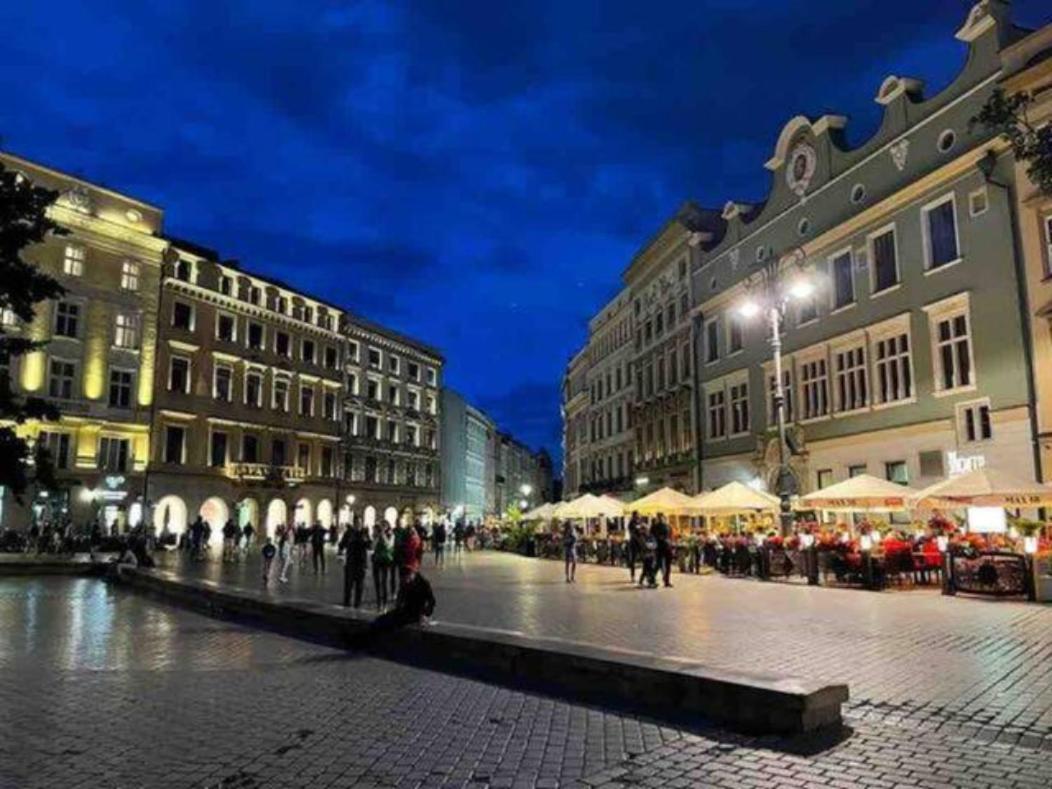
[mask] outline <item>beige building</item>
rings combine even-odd
[[[585,492],[583,486],[588,479],[587,472],[591,469],[589,431],[590,392],[588,386],[588,349],[586,345],[573,356],[568,365],[562,381],[563,459],[563,498],[570,501]]]
[[[411,514],[426,519],[437,514],[440,506],[440,397],[444,359],[436,349],[349,314],[344,322],[345,376],[344,461],[346,476],[340,504],[361,515],[366,525]]]
[[[1052,195],[1042,194],[1027,175],[1028,164],[1016,162],[1013,185],[996,185],[1001,189],[1013,189],[1019,246],[1024,268],[1028,305],[1027,317],[1033,375],[1035,428],[1039,449],[1040,476],[1043,481],[1052,481]],[[1008,94],[1029,93],[1035,99],[1028,116],[1034,126],[1052,123],[1052,47],[1052,25],[1034,32],[1002,51],[1002,87]]]
[[[200,514],[213,528],[213,539],[228,518],[272,533],[279,524],[319,521],[327,527],[335,522],[339,484],[343,378],[341,372],[342,344],[339,309],[219,260],[216,253],[174,239],[165,263],[160,310],[153,454],[148,486],[156,530],[178,533]]]
[[[167,244],[161,237],[162,211],[146,203],[11,155],[0,153],[0,162],[37,185],[62,193],[48,215],[69,233],[26,251],[25,257],[56,278],[67,291],[61,299],[38,304],[35,319],[26,326],[5,317],[4,331],[47,343],[43,349],[13,360],[10,371],[14,393],[42,397],[54,403],[64,415],[59,423],[27,423],[17,428],[20,434],[46,445],[57,468],[61,491],[44,497],[32,490],[25,501],[43,517],[69,516],[76,524],[103,517],[107,524],[136,524],[143,516],[145,474],[150,452],[150,415],[153,404],[158,288],[161,260]],[[1,519],[4,526],[24,527],[33,516],[27,507],[20,507],[5,491]]]

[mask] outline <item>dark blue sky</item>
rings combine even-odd
[[[768,189],[764,163],[784,122],[794,115],[833,111],[851,116],[850,136],[861,140],[878,120],[872,97],[888,73],[925,78],[931,91],[947,83],[961,63],[962,47],[952,38],[972,3],[955,0],[694,0],[684,2],[428,0],[379,3],[243,0],[136,2],[0,2],[0,91],[4,97],[0,134],[5,148],[164,206],[169,230],[440,347],[448,357],[447,380],[528,443],[559,453],[558,383],[566,361],[584,339],[587,318],[618,290],[620,273],[634,252],[686,197],[719,207],[728,199],[758,200]],[[1016,20],[1035,25],[1047,21],[1047,0],[1016,0]]]

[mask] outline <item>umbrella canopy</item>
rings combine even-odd
[[[914,506],[929,508],[950,508],[966,506],[983,506],[1017,508],[1027,508],[1044,506],[1052,504],[1052,486],[1035,482],[1022,480],[997,469],[984,468],[952,477],[928,487],[917,493],[912,500]]]
[[[917,491],[901,484],[864,474],[862,474],[800,497],[800,507],[804,509],[822,509],[852,511],[897,511],[907,509],[911,506],[911,499],[916,496]]]
[[[768,493],[756,490],[740,482],[733,481],[716,490],[696,496],[693,500],[702,515],[730,515],[739,513],[778,510],[781,502],[778,497]]]
[[[683,493],[666,487],[624,506],[624,510],[628,512],[637,512],[641,515],[663,514],[668,515],[694,515],[699,514],[699,509],[695,500]]]
[[[621,516],[624,506],[616,500],[608,497],[597,497],[589,492],[572,501],[559,506],[555,513],[557,517],[567,519],[582,519]]]
[[[545,503],[524,514],[521,519],[528,521],[541,520],[549,520],[554,517],[555,505],[547,503]]]

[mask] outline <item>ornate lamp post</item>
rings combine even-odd
[[[813,296],[816,288],[812,277],[804,269],[805,253],[798,247],[791,253],[778,258],[773,258],[746,280],[747,297],[739,307],[739,312],[745,319],[754,319],[763,314],[769,322],[774,378],[773,405],[777,421],[778,456],[779,468],[775,491],[780,499],[780,526],[783,537],[791,534],[794,523],[790,500],[797,491],[798,485],[790,466],[786,434],[785,396],[781,352],[782,346],[781,333],[788,305],[793,301],[803,301]]]

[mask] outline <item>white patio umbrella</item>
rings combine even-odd
[[[551,520],[554,516],[555,505],[549,503],[545,503],[531,510],[523,515],[522,519],[526,521]]]
[[[997,469],[985,468],[955,476],[934,484],[918,492],[912,497],[911,502],[916,508],[937,509],[948,509],[969,507],[1035,508],[1052,504],[1052,485],[1023,480]]]
[[[799,509],[818,509],[848,511],[901,511],[909,508],[918,491],[903,485],[869,475],[862,474],[802,496],[799,501]]]
[[[692,499],[702,515],[731,515],[752,512],[777,511],[780,507],[780,501],[778,497],[765,492],[756,490],[740,482],[733,481],[716,490],[701,494]]]
[[[613,517],[619,517],[623,511],[623,505],[618,501],[609,497],[600,497],[587,493],[574,500],[563,505],[558,509],[558,517],[566,519],[583,519]]]
[[[636,512],[645,516],[660,514],[671,516],[688,516],[700,514],[696,501],[688,495],[667,487],[654,492],[624,506],[626,512]]]

